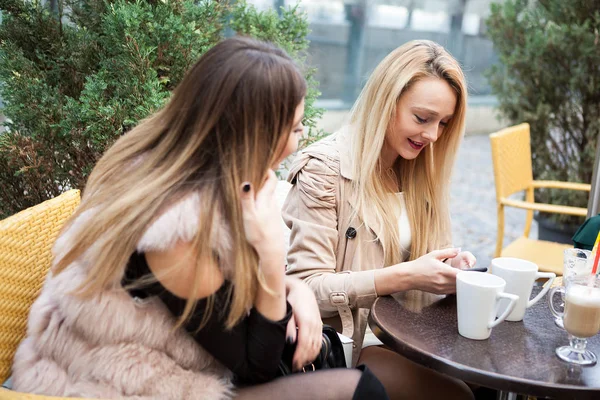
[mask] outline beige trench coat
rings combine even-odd
[[[316,296],[324,322],[335,327],[339,332],[354,339],[353,366],[357,361],[361,350],[369,312],[372,305],[377,296],[374,279],[374,270],[384,267],[384,248],[377,239],[379,232],[378,225],[367,230],[357,217],[352,217],[353,206],[352,185],[352,163],[349,126],[302,150],[292,164],[288,178],[292,186],[283,207],[283,219],[291,231],[287,273],[302,279],[312,288]],[[450,247],[450,232],[443,239],[441,248]]]

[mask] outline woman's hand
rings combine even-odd
[[[243,184],[241,188],[241,202],[245,235],[248,241],[258,253],[260,270],[264,278],[264,284],[259,285],[254,301],[255,308],[265,317],[273,321],[277,321],[283,318],[286,312],[285,262],[285,246],[283,240],[283,233],[280,213],[275,197],[275,191],[277,180],[274,172],[269,170],[265,182],[255,195],[253,187],[248,183]]]
[[[275,190],[277,183],[277,177],[273,171],[269,170],[264,184],[255,195],[255,189],[248,183],[242,184],[241,201],[243,214],[244,228],[247,240],[254,247],[258,254],[261,261],[261,265],[264,273],[274,272],[269,270],[269,265],[280,269],[275,272],[284,273],[285,257],[285,250],[284,243],[282,239],[284,237],[278,203],[275,196]]]
[[[409,265],[398,265],[403,268],[407,268],[408,272],[411,276],[412,289],[417,289],[436,294],[447,294],[456,292],[456,276],[460,271],[460,269],[454,268],[444,263],[443,260],[447,258],[454,259],[459,255],[459,249],[450,248],[450,249],[435,250],[417,259],[404,264]]]
[[[313,292],[305,283],[296,278],[286,277],[287,299],[291,306],[293,311],[293,318],[288,322],[286,340],[297,343],[293,359],[293,366],[295,370],[299,370],[304,366],[314,361],[320,352],[322,344],[322,323],[319,309]]]
[[[474,267],[476,263],[476,258],[471,252],[465,251],[458,253],[458,255],[450,260],[450,265],[455,268],[460,269],[465,269]]]

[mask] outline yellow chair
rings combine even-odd
[[[84,400],[80,398],[66,397],[59,397],[39,395],[25,393],[15,392],[10,390],[4,389],[0,389],[0,400]]]
[[[80,190],[70,190],[57,197],[18,213],[0,222],[0,384],[6,380],[10,374],[13,358],[17,347],[25,335],[28,316],[30,308],[40,292],[52,259],[51,248],[63,225],[80,203]],[[62,399],[60,398],[20,393],[0,388],[0,399],[25,400]]]
[[[529,235],[534,211],[581,216],[587,216],[587,209],[578,207],[553,205],[534,202],[534,188],[551,188],[586,191],[591,191],[591,185],[587,184],[555,181],[533,181],[529,124],[525,123],[510,127],[490,135],[496,191],[498,218],[498,235],[495,256],[514,257],[530,260],[538,265],[541,271],[552,272],[562,276],[563,254],[564,249],[574,247],[572,246],[553,242],[530,239]],[[520,208],[527,210],[523,236],[503,248],[504,226],[504,206]],[[513,194],[525,190],[525,200],[516,200],[508,198]]]

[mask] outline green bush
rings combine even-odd
[[[600,9],[597,1],[583,0],[507,0],[499,4],[492,4],[490,16],[487,21],[488,32],[499,56],[500,64],[493,66],[488,75],[493,93],[498,97],[500,113],[513,123],[527,122],[531,124],[532,155],[534,179],[591,183],[593,168],[597,140],[600,130]],[[559,190],[547,190],[536,193],[536,200],[549,203],[587,207],[588,193]],[[556,219],[562,223],[582,223],[580,218],[562,216]]]
[[[227,34],[238,33],[272,41],[285,48],[302,66],[305,60],[308,26],[305,15],[298,12],[297,7],[283,10],[280,15],[275,11],[259,12],[247,3],[200,0],[57,0],[58,11],[52,11],[38,1],[22,0],[3,0],[0,7],[4,16],[0,31],[0,95],[3,99],[6,130],[0,138],[0,219],[54,196],[69,188],[83,188],[88,175],[103,152],[120,136],[142,119],[162,106],[190,66],[205,52]],[[313,69],[306,68],[309,91],[306,101],[305,123],[308,127],[302,146],[321,137],[323,133],[315,128],[315,124],[322,111],[313,106],[318,93]]]

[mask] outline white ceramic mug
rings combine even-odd
[[[546,273],[538,272],[538,267],[535,263],[522,259],[506,257],[492,259],[492,263],[491,273],[502,278],[506,281],[506,285],[505,292],[519,296],[519,300],[513,310],[506,319],[508,321],[519,321],[523,320],[526,309],[534,305],[547,293],[556,277],[555,273]],[[535,298],[530,300],[530,298],[534,283],[538,278],[548,278],[549,280],[541,292]],[[506,308],[508,302],[503,300],[498,311],[499,316]]]
[[[514,307],[519,297],[513,294],[503,293],[506,283],[503,279],[493,275],[481,272],[469,271],[464,271],[457,274],[457,306],[458,326],[459,334],[470,339],[482,340],[489,338],[492,328],[496,326],[505,319]],[[505,299],[509,301],[509,306],[501,316],[495,319],[497,310],[499,306],[499,301]]]

